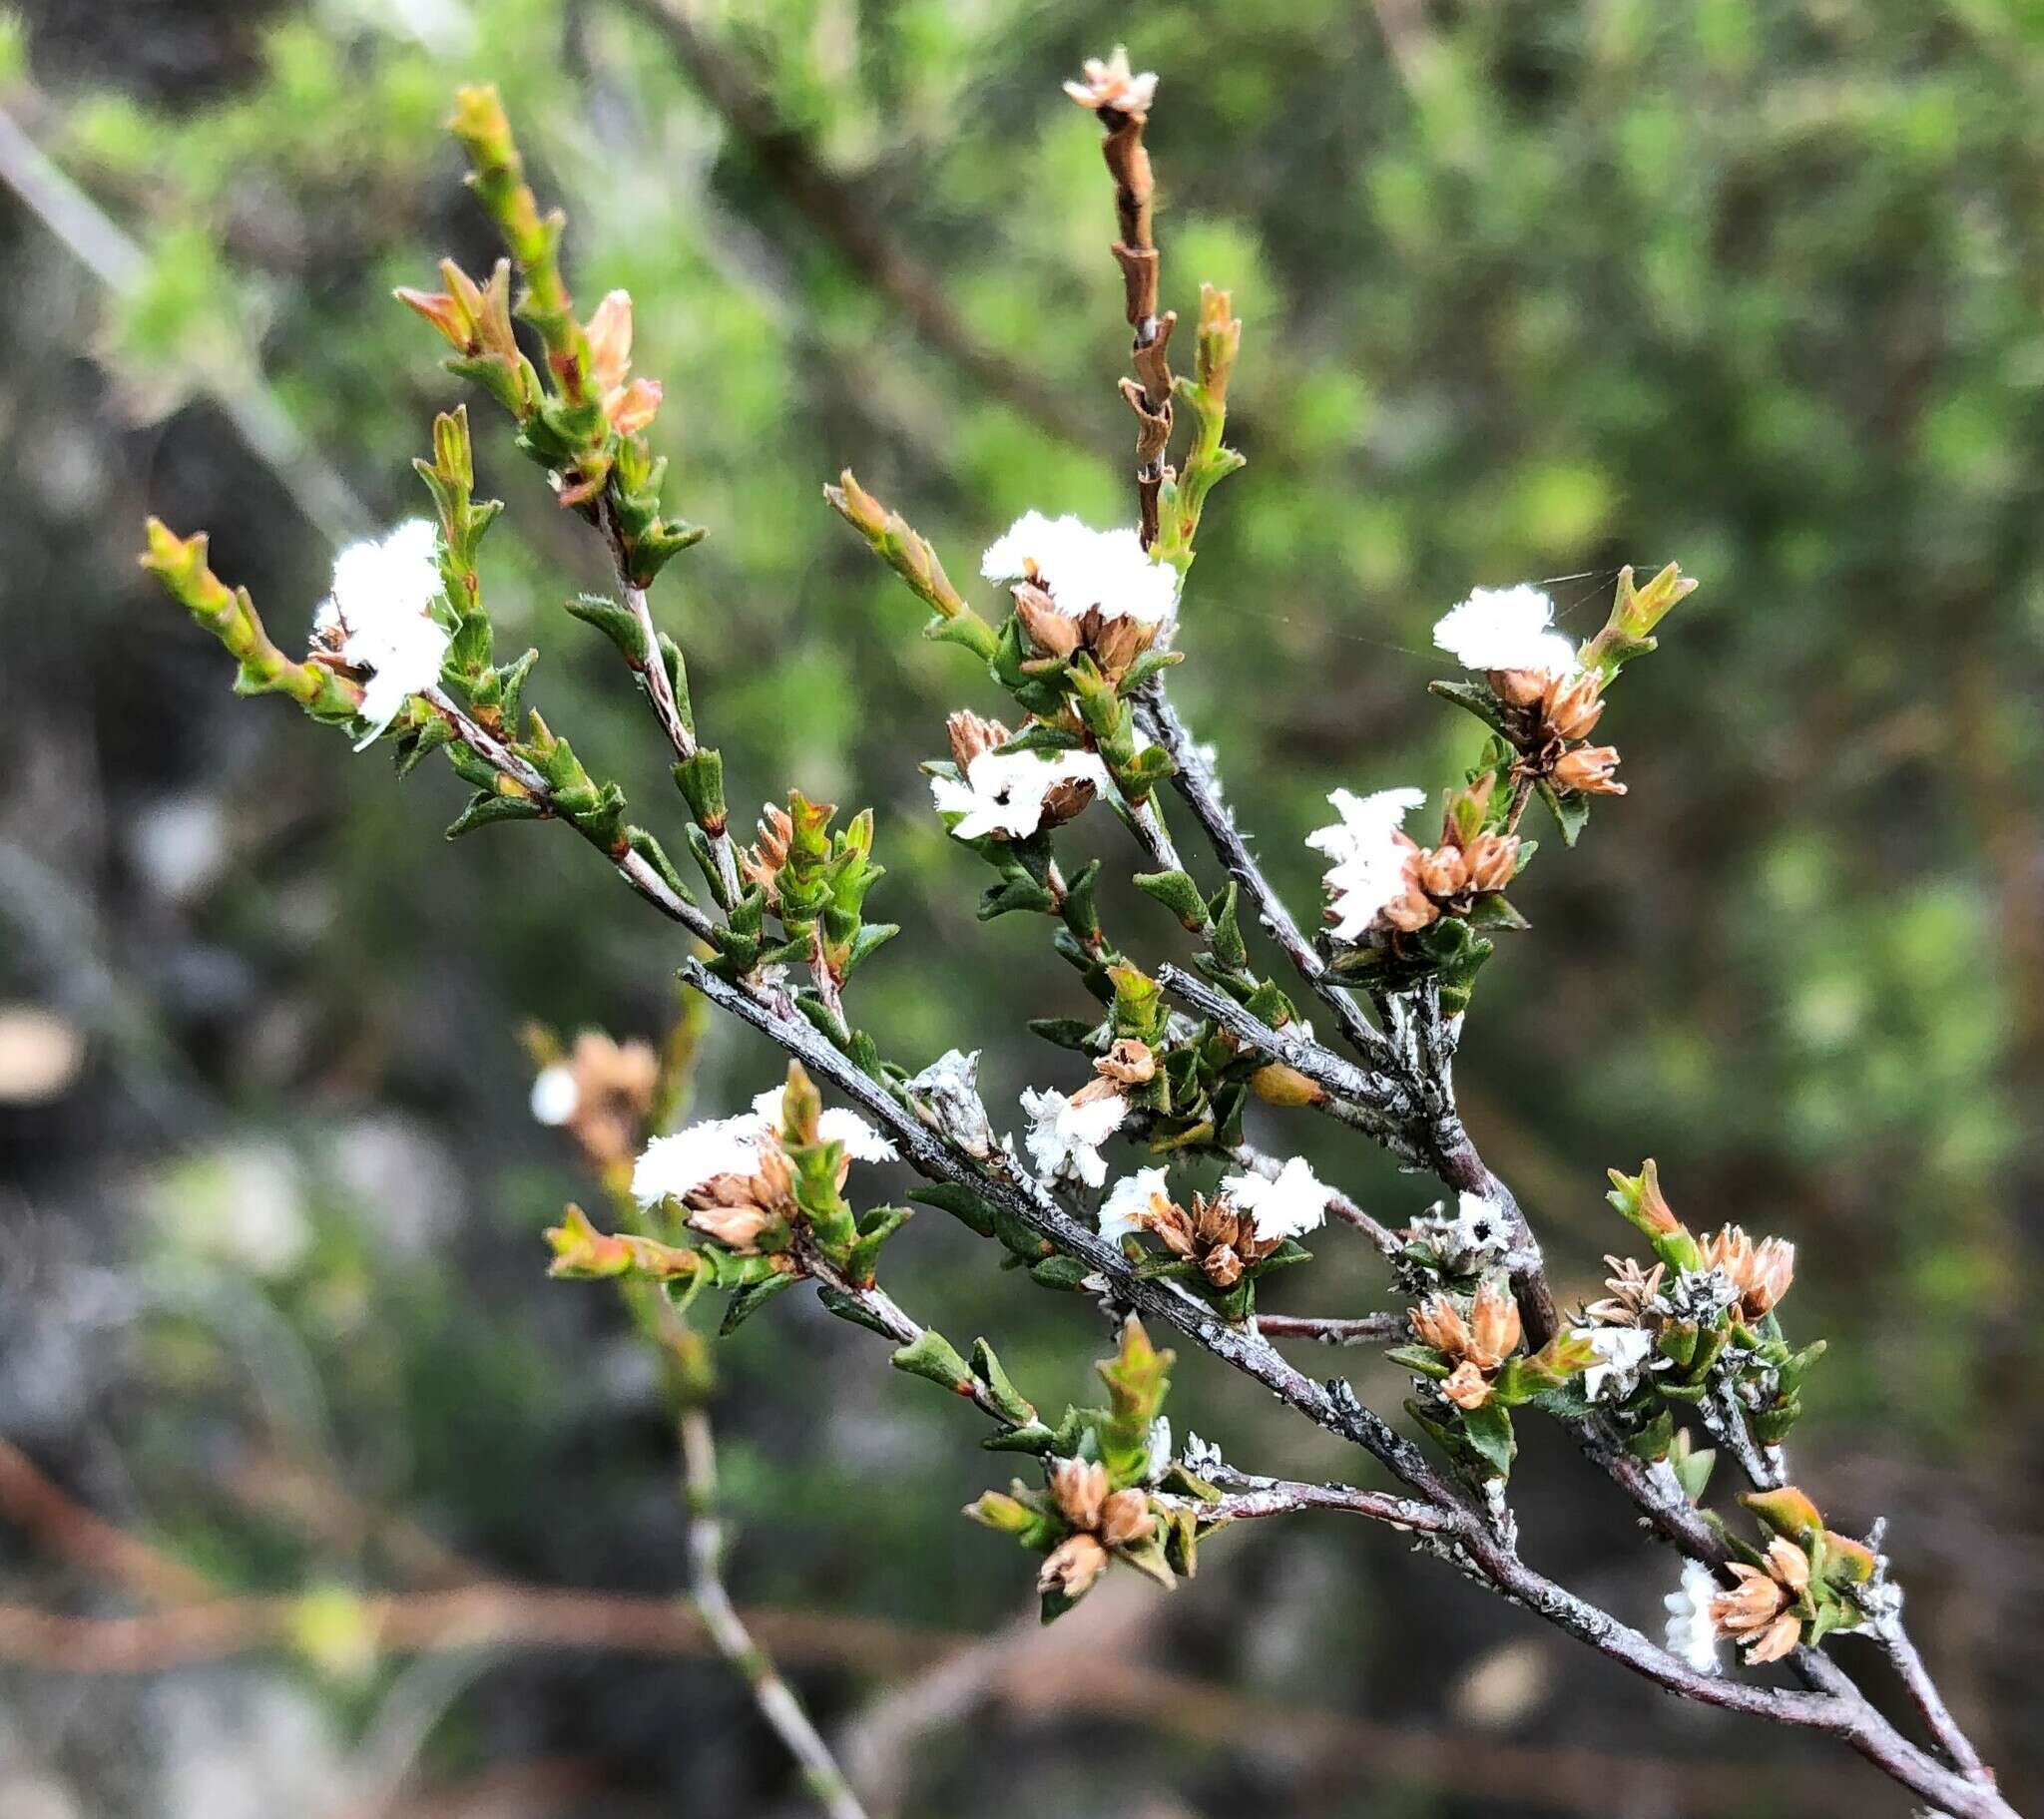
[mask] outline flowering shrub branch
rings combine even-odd
[[[874,821],[788,791],[742,852],[730,830],[721,758],[700,736],[682,651],[656,627],[647,589],[702,532],[667,515],[649,440],[660,387],[631,373],[631,299],[617,292],[581,319],[560,271],[561,218],[541,213],[493,93],[465,91],[453,124],[509,254],[481,284],[444,264],[442,291],[401,293],[456,349],[450,364],[513,415],[521,447],[609,549],[617,592],[567,606],[617,645],[671,749],[707,907],[624,802],[523,699],[535,654],[497,665],[475,555],[498,506],[476,501],[465,415],[440,416],[424,476],[438,519],[344,554],[303,662],[278,652],[248,599],[212,577],[203,542],[151,525],[149,565],[240,662],[238,686],[284,695],[411,768],[436,749],[475,791],[450,834],[508,820],[567,820],[648,900],[706,944],[680,975],[707,1003],[763,1032],[789,1057],[785,1080],[737,1116],[699,1122],[606,1157],[618,1230],[571,1209],[551,1234],[556,1275],[618,1279],[648,1305],[678,1312],[717,1289],[726,1332],[795,1285],[889,1342],[893,1365],[971,1403],[993,1426],[983,1443],[1036,1464],[970,1512],[1031,1553],[1047,1619],[1121,1565],[1169,1587],[1194,1574],[1199,1542],[1238,1521],[1323,1509],[1364,1516],[1663,1687],[1698,1701],[1835,1735],[1946,1813],[2010,1813],[1908,1641],[1882,1539],[1835,1530],[1788,1481],[1785,1448],[1820,1344],[1790,1345],[1778,1311],[1794,1278],[1793,1248],[1729,1226],[1700,1237],[1670,1211],[1651,1161],[1612,1193],[1653,1259],[1615,1257],[1605,1299],[1564,1312],[1524,1209],[1484,1160],[1457,1111],[1452,1065],[1481,970],[1527,921],[1512,897],[1537,846],[1524,820],[1533,803],[1572,847],[1598,798],[1625,793],[1603,731],[1612,685],[1695,584],[1671,564],[1643,586],[1623,570],[1606,626],[1578,649],[1536,588],[1477,589],[1440,619],[1435,640],[1462,672],[1433,690],[1480,722],[1482,742],[1423,827],[1418,788],[1338,789],[1311,846],[1324,858],[1324,927],[1310,937],[1263,874],[1166,682],[1211,488],[1244,462],[1223,440],[1242,327],[1223,292],[1203,290],[1191,374],[1172,372],[1147,134],[1158,83],[1116,54],[1067,87],[1099,122],[1116,205],[1133,372],[1119,386],[1136,419],[1134,528],[1104,531],[1032,511],[984,553],[979,577],[1007,593],[1000,612],[971,605],[930,543],[846,471],[825,497],[1006,700],[999,717],[960,707],[925,770],[944,827],[989,868],[979,915],[1043,926],[1092,1005],[1029,1026],[1076,1060],[1070,1078],[1025,1092],[1020,1139],[997,1131],[963,1048],[914,1070],[852,1020],[853,975],[896,931],[864,914],[879,880]],[[1011,1379],[985,1338],[962,1348],[900,1307],[879,1278],[910,1207],[871,1203],[863,1169],[898,1159],[923,1178],[909,1197],[958,1218],[1045,1288],[1096,1299],[1116,1332],[1105,1405],[1048,1417]],[[1522,1558],[1508,1491],[1522,1422],[1556,1421],[1684,1560],[1665,1646],[1550,1580]],[[1376,1461],[1399,1489],[1292,1484],[1243,1472],[1164,1419],[1172,1360],[1149,1336],[1168,1328]],[[1398,1227],[1376,1220],[1297,1157],[1257,1148],[1244,1134],[1252,1105],[1327,1118],[1439,1181],[1445,1199]],[[1258,1312],[1259,1283],[1348,1225],[1384,1257],[1404,1312],[1281,1318]],[[1410,1373],[1414,1442],[1339,1379],[1316,1381],[1283,1357],[1278,1339],[1380,1345]],[[1099,803],[1129,832],[1145,912],[1110,930],[1099,903],[1105,859],[1072,867],[1061,831]],[[1930,1733],[1917,1743],[1879,1713],[1823,1644],[1839,1630],[1870,1635],[1897,1667]],[[1704,1504],[1720,1450],[1750,1481],[1732,1521]],[[1182,852],[1166,820],[1167,795],[1201,828],[1220,874]],[[1799,1690],[1728,1675],[1727,1640],[1753,1665],[1792,1662]],[[1263,971],[1266,938],[1289,976]]]

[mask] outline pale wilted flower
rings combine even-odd
[[[1257,1237],[1272,1243],[1298,1236],[1321,1225],[1334,1190],[1318,1180],[1303,1157],[1289,1158],[1274,1179],[1253,1171],[1228,1174],[1221,1182],[1222,1191],[1249,1217]]]
[[[755,1113],[725,1119],[700,1122],[678,1133],[652,1138],[638,1159],[632,1182],[632,1192],[642,1206],[650,1207],[669,1197],[684,1201],[714,1180],[728,1176],[750,1178],[756,1171],[770,1134],[765,1120]]]
[[[1655,1352],[1654,1335],[1638,1326],[1617,1324],[1573,1329],[1572,1335],[1588,1343],[1597,1352],[1597,1361],[1583,1372],[1583,1395],[1590,1402],[1601,1400],[1607,1387],[1613,1391],[1611,1400],[1621,1400],[1637,1386],[1641,1373]]]
[[[1718,1628],[1712,1614],[1712,1604],[1723,1590],[1710,1570],[1697,1561],[1685,1561],[1679,1589],[1663,1597],[1667,1612],[1666,1641],[1669,1650],[1698,1672],[1715,1673],[1721,1671]]]
[[[428,520],[413,519],[398,526],[380,541],[365,540],[346,547],[335,561],[330,594],[315,618],[315,637],[351,669],[368,673],[359,711],[371,729],[356,745],[358,751],[374,741],[403,708],[408,698],[437,684],[451,635],[431,616],[430,607],[443,588],[438,559],[438,531]]]
[[[1029,750],[1006,753],[989,750],[970,762],[962,778],[931,777],[932,801],[940,814],[960,817],[949,828],[954,837],[964,840],[986,837],[1021,839],[1078,814],[1109,781],[1105,768],[1097,753],[1076,750],[1047,753]]]
[[[1729,1569],[1738,1583],[1733,1591],[1717,1592],[1709,1609],[1719,1631],[1743,1647],[1745,1660],[1754,1666],[1785,1657],[1800,1640],[1800,1621],[1791,1607],[1809,1584],[1809,1560],[1802,1550],[1783,1537],[1775,1537],[1766,1551],[1766,1571],[1737,1561]]]
[[[1069,1097],[1054,1089],[1024,1090],[1019,1099],[1032,1123],[1024,1140],[1038,1169],[1048,1179],[1070,1178],[1092,1188],[1104,1184],[1107,1163],[1099,1148],[1119,1128],[1129,1113],[1128,1102],[1118,1094],[1097,1092],[1090,1086]]]
[[[1574,643],[1553,629],[1553,605],[1549,595],[1528,583],[1503,589],[1477,589],[1439,620],[1434,629],[1435,645],[1468,670],[1489,674],[1535,677],[1545,681],[1568,676],[1577,667]]]
[[[1117,113],[1140,119],[1145,117],[1155,95],[1159,77],[1153,72],[1133,74],[1125,47],[1117,46],[1110,59],[1085,59],[1083,81],[1066,81],[1062,87],[1070,98],[1091,110]]]
[[[1586,1306],[1585,1317],[1598,1324],[1621,1327],[1640,1326],[1659,1294],[1666,1271],[1665,1263],[1656,1262],[1651,1269],[1645,1269],[1634,1259],[1607,1255],[1604,1260],[1614,1273],[1605,1279],[1608,1296]]]
[[[893,1144],[859,1115],[844,1108],[829,1108],[820,1113],[816,1141],[840,1143],[848,1160],[883,1163],[897,1159]],[[778,1132],[783,1123],[783,1103],[786,1090],[784,1084],[758,1095],[753,1102],[754,1114],[769,1132]]]
[[[1099,1235],[1111,1243],[1119,1243],[1122,1238],[1139,1230],[1150,1229],[1170,1200],[1167,1169],[1160,1166],[1144,1167],[1118,1180],[1101,1205],[1098,1216]]]
[[[1399,787],[1360,797],[1345,789],[1337,789],[1328,796],[1340,819],[1307,835],[1306,844],[1334,861],[1324,875],[1333,937],[1350,943],[1362,939],[1379,914],[1404,891],[1406,861],[1418,849],[1399,827],[1406,815],[1425,801],[1422,790]]]
[[[580,1031],[567,1055],[542,1070],[533,1081],[530,1104],[535,1122],[568,1131],[593,1166],[604,1168],[623,1161],[632,1153],[651,1111],[659,1077],[659,1059],[649,1044],[636,1039],[620,1044],[599,1030]]]
[[[1179,574],[1171,566],[1151,560],[1134,528],[1095,531],[1071,514],[1052,519],[1031,510],[984,552],[982,577],[996,583],[1030,582],[1047,596],[1059,615],[1075,622],[1094,612],[1104,620],[1130,619],[1147,626],[1162,627],[1176,616]]]

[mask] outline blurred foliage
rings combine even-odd
[[[254,1418],[222,1333],[269,1332],[357,1490],[419,1511],[476,1557],[566,1583],[672,1584],[680,1574],[667,1439],[609,1297],[543,1288],[540,1231],[577,1183],[522,1119],[517,1020],[657,1029],[675,942],[571,842],[528,831],[442,849],[453,797],[228,697],[223,668],[128,567],[143,512],[213,528],[216,566],[250,585],[284,643],[321,594],[330,552],[198,396],[246,354],[381,520],[424,508],[407,463],[457,389],[390,288],[489,251],[440,126],[455,80],[497,81],[547,190],[566,201],[577,295],[630,287],[675,508],[713,534],[654,591],[742,802],[785,793],[879,806],[880,914],[905,933],[858,978],[858,1017],[904,1059],[983,1040],[995,1116],[1057,1064],[1018,1023],[1086,1008],[1022,920],[974,925],[975,864],[942,836],[914,762],[941,753],[946,708],[993,703],[817,496],[845,463],[932,539],[956,580],[1024,507],[1128,521],[1122,327],[1097,133],[1056,82],[1119,36],[1164,79],[1154,127],[1167,300],[1190,311],[1201,278],[1230,287],[1247,328],[1229,430],[1251,463],[1207,514],[1174,686],[1295,904],[1310,901],[1321,794],[1445,777],[1468,734],[1425,690],[1429,624],[1471,585],[1544,577],[1579,635],[1600,621],[1617,566],[1677,558],[1706,584],[1606,716],[1633,791],[1519,899],[1537,926],[1485,974],[1462,1063],[1470,1117],[1577,1287],[1619,1235],[1599,1201],[1603,1166],[1653,1152],[1684,1216],[1781,1232],[1803,1246],[1790,1326],[1831,1337],[1802,1432],[1858,1521],[1889,1509],[1927,1608],[1982,1550],[2034,1548],[2039,1421],[2034,1306],[2044,1049],[2044,14],[1994,0],[1627,0],[1492,7],[1257,0],[1122,10],[1063,0],[782,0],[770,9],[680,0],[327,0],[300,8],[131,7],[90,47],[52,6],[6,37],[0,71],[48,150],[149,250],[147,281],[114,304],[4,203],[0,248],[20,276],[0,372],[3,690],[24,759],[0,819],[5,991],[66,1009],[95,1037],[95,1064],[71,1102],[0,1116],[0,1141],[79,1255],[225,1283],[148,1336],[149,1415],[109,1414],[181,1545],[238,1584],[293,1584],[296,1566],[194,1480],[192,1438]],[[737,1339],[731,1501],[760,1538],[735,1569],[744,1592],[973,1627],[1004,1614],[1008,1561],[951,1517],[979,1467],[944,1412],[789,1300]],[[664,799],[659,743],[606,648],[558,604],[603,579],[599,554],[479,413],[481,484],[512,503],[485,562],[502,641],[543,647],[531,698],[646,804]],[[932,1218],[895,1243],[901,1297],[953,1332],[993,1331],[1018,1379],[1078,1395],[1094,1335],[1073,1311],[989,1271]],[[214,1260],[233,1223],[192,1211],[253,1142],[296,1183],[302,1239],[279,1271]],[[1940,1643],[2012,1745],[2036,1646],[2001,1647],[1993,1607],[1954,1614]],[[1430,1716],[1430,1689],[1508,1618],[1459,1607],[1416,1674],[1402,1648],[1362,1646],[1378,1708]],[[1553,1460],[1532,1532],[1564,1568],[1599,1561],[1623,1523],[1571,1532],[1570,1463]],[[1304,1131],[1314,1161],[1391,1219],[1419,1209],[1414,1185]],[[1327,1568],[1356,1600],[1443,1600],[1385,1550]],[[1332,1246],[1280,1306],[1367,1305],[1375,1277]],[[1182,1598],[1278,1599],[1279,1568],[1245,1544]],[[1124,1745],[1143,1766],[1218,1811],[1243,1770]],[[1229,1443],[1260,1402],[1186,1368],[1184,1410]],[[1280,1691],[1359,1647],[1315,1595]],[[847,245],[884,234],[947,326],[933,334]],[[398,1134],[438,1188],[365,1205],[395,1177],[348,1166]],[[706,1109],[750,1098],[769,1063],[723,1031]],[[1255,1678],[1217,1603],[1188,1632],[1204,1667]],[[608,1746],[650,1761],[658,1705],[627,1701],[606,1720]],[[706,1666],[656,1678],[697,1713],[739,1709]],[[781,1772],[758,1738],[721,1772],[735,1798]],[[137,1234],[136,1172],[188,1210]],[[715,68],[691,67],[652,15],[684,11]],[[1628,1741],[1619,1716],[1579,1711],[1570,1738]],[[447,1743],[453,1761],[489,1758],[486,1723]],[[946,1762],[950,1799],[970,1804],[974,1765]]]

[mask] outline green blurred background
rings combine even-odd
[[[1603,1168],[1654,1154],[1680,1210],[1788,1235],[1802,1248],[1788,1331],[1827,1336],[1795,1469],[1840,1527],[1887,1515],[1923,1646],[2018,1802],[2039,1797],[2040,1442],[2035,1305],[2043,1071],[2044,10],[2020,0],[1648,0],[1101,5],[1010,0],[29,0],[0,42],[0,106],[140,251],[0,195],[0,1433],[74,1497],[235,1592],[298,1594],[281,1641],[222,1658],[97,1673],[0,1621],[0,1813],[33,1815],[798,1813],[802,1794],[739,1686],[702,1657],[510,1645],[409,1655],[363,1645],[359,1597],[475,1578],[659,1595],[685,1577],[673,1442],[653,1368],[608,1292],[544,1280],[540,1228],[588,1182],[526,1115],[520,1020],[660,1032],[678,943],[569,838],[524,828],[443,844],[459,791],[428,768],[404,785],[276,704],[233,699],[223,659],[134,570],[143,514],[202,529],[288,645],[308,622],[353,498],[374,524],[426,509],[407,463],[457,389],[389,287],[492,252],[439,124],[456,81],[500,83],[544,191],[566,204],[577,294],[630,286],[677,508],[713,531],[656,590],[741,802],[802,789],[877,812],[897,942],[859,977],[856,1016],[902,1059],[980,1043],[991,1104],[1069,1071],[1019,1023],[1085,1009],[1035,927],[973,922],[976,863],[944,840],[917,772],[952,706],[998,704],[818,499],[843,464],[930,535],[957,578],[1024,507],[1127,522],[1124,338],[1097,132],[1056,83],[1119,39],[1164,81],[1154,126],[1168,301],[1223,283],[1247,324],[1230,435],[1251,461],[1209,509],[1174,687],[1297,903],[1325,790],[1444,780],[1474,729],[1425,693],[1430,622],[1472,584],[1545,578],[1579,636],[1600,624],[1617,566],[1678,560],[1705,581],[1606,716],[1633,791],[1530,874],[1525,934],[1484,975],[1463,1060],[1469,1118],[1579,1293],[1624,1232],[1600,1201]],[[1036,1638],[1023,1558],[954,1513],[1003,1474],[961,1409],[890,1371],[869,1338],[789,1296],[728,1344],[721,1410],[740,1599],[780,1612],[791,1672],[883,1811],[1332,1815],[1896,1813],[1905,1798],[1829,1745],[1680,1708],[1377,1536],[1326,1519],[1222,1541],[1176,1598],[1119,1587]],[[604,582],[597,555],[478,406],[481,479],[512,508],[485,551],[501,642],[543,647],[531,697],[669,833],[681,823],[644,710],[561,597]],[[956,1336],[987,1332],[1038,1401],[1081,1395],[1098,1320],[1008,1274],[930,1212],[892,1249],[900,1298]],[[1533,1556],[1644,1625],[1673,1574],[1553,1436],[1534,1434],[1516,1487]],[[1190,1357],[1176,1413],[1261,1470],[1350,1475],[1358,1463]],[[135,1596],[16,1523],[0,1525],[6,1607],[114,1617]],[[1381,1305],[1379,1272],[1335,1232],[1274,1304],[1322,1313]],[[1426,1192],[1317,1129],[1270,1127],[1390,1220]],[[731,1111],[772,1078],[765,1049],[718,1029],[698,1104]],[[955,1633],[997,1644],[928,1668]],[[1343,1355],[1383,1402],[1396,1374]]]

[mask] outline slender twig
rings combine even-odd
[[[866,1819],[863,1809],[830,1750],[800,1702],[756,1640],[730,1597],[721,1570],[727,1536],[719,1513],[715,1440],[708,1413],[699,1407],[684,1411],[680,1425],[686,1497],[690,1516],[691,1596],[716,1647],[750,1685],[757,1706],[794,1760],[812,1797],[832,1819]]]
[[[1344,1380],[1316,1384],[1285,1362],[1265,1338],[1223,1320],[1208,1304],[1174,1284],[1140,1278],[1119,1251],[1082,1224],[1008,1157],[969,1157],[931,1134],[878,1083],[861,1072],[808,1025],[783,1017],[743,989],[691,961],[683,976],[721,1008],[751,1024],[886,1127],[906,1161],[931,1178],[965,1183],[1102,1275],[1126,1306],[1169,1323],[1326,1429],[1363,1447],[1449,1520],[1429,1542],[1472,1577],[1648,1679],[1700,1702],[1837,1736],[1893,1778],[1964,1819],[2011,1819],[2011,1810],[1993,1788],[1954,1773],[1898,1733],[1827,1658],[1813,1650],[1806,1670],[1822,1681],[1824,1690],[1802,1692],[1753,1685],[1700,1672],[1528,1566],[1481,1512],[1448,1486],[1417,1450],[1359,1401]]]
[[[1260,924],[1283,952],[1301,979],[1334,1016],[1344,1039],[1369,1066],[1382,1072],[1394,1064],[1395,1054],[1384,1036],[1370,1025],[1351,996],[1329,977],[1326,963],[1302,933],[1291,913],[1255,860],[1225,800],[1212,763],[1173,706],[1159,677],[1136,694],[1136,711],[1141,728],[1174,759],[1173,785],[1198,821],[1228,873],[1250,900]]]
[[[1365,1346],[1392,1343],[1408,1336],[1408,1316],[1399,1310],[1350,1317],[1297,1316],[1258,1314],[1257,1328],[1268,1337],[1305,1339],[1333,1347]]]
[[[0,1513],[29,1533],[51,1554],[89,1570],[155,1603],[184,1605],[216,1597],[219,1588],[203,1574],[110,1523],[62,1491],[16,1446],[0,1437]]]

